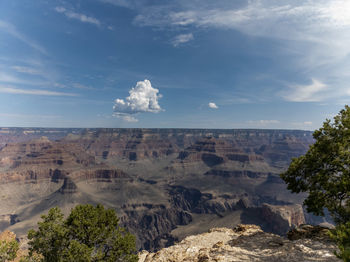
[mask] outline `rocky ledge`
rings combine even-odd
[[[162,249],[155,253],[150,253],[146,251],[142,251],[139,255],[139,262],[191,261],[198,262],[225,261],[229,262],[240,261],[273,262],[287,261],[285,262],[316,261],[338,262],[340,261],[333,253],[336,248],[335,244],[329,239],[325,233],[326,229],[321,227],[315,228],[311,226],[302,226],[298,229],[290,232],[288,236],[289,239],[273,234],[263,232],[259,226],[253,225],[239,225],[233,229],[223,228],[213,228],[207,233],[187,237],[179,243],[173,246]],[[313,232],[308,235],[307,231]]]

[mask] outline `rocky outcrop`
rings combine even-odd
[[[187,211],[173,207],[167,207],[163,205],[159,205],[155,206],[151,204],[139,205],[123,206],[123,211],[127,215],[121,218],[122,225],[126,227],[137,236],[137,247],[149,250],[154,250],[171,245],[176,239],[169,233],[178,225],[187,225],[192,221],[192,217]]]
[[[302,261],[309,262],[313,261],[341,262],[335,256],[333,252],[337,248],[333,243],[310,239],[301,239],[294,241],[272,234],[263,232],[258,226],[252,225],[240,225],[233,229],[223,228],[213,228],[207,233],[187,237],[179,243],[175,245],[161,250],[155,253],[151,253],[144,251],[139,254],[139,262],[164,262],[168,261],[209,262],[213,261],[232,262],[236,261],[277,262],[281,261],[292,262],[298,262]]]
[[[311,239],[325,242],[327,241],[331,241],[329,233],[329,229],[335,227],[331,225],[328,225],[328,227],[318,225],[314,226],[306,224],[302,224],[302,225],[296,227],[288,231],[287,235],[288,239],[292,240],[305,239]]]
[[[94,169],[82,170],[74,172],[73,171],[70,175],[75,181],[94,180],[97,182],[111,182],[116,179],[131,182],[133,179],[126,173],[121,170],[115,169],[110,169],[104,168],[106,169]]]
[[[17,221],[18,223],[18,219],[16,214],[3,214],[5,215],[0,215],[0,228],[5,228],[10,226],[11,225],[15,224]]]
[[[302,224],[305,224],[305,220],[303,210],[301,205],[284,205],[282,206],[272,205],[264,203],[262,206],[261,211],[262,218],[271,226],[272,232],[283,235],[292,227],[296,227]]]
[[[71,178],[67,177],[65,177],[64,180],[64,182],[62,186],[59,190],[58,192],[60,192],[62,194],[72,194],[77,192],[77,187],[76,185]]]

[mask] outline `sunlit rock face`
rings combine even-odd
[[[0,231],[8,228],[20,236],[25,235],[28,229],[34,226],[40,218],[40,214],[47,212],[51,207],[59,206],[67,215],[75,205],[83,203],[102,204],[116,210],[122,224],[136,235],[138,249],[156,250],[180,240],[189,235],[205,232],[210,228],[224,226],[231,227],[239,223],[252,223],[260,225],[265,230],[283,235],[289,228],[304,222],[300,206],[305,196],[289,193],[279,176],[288,166],[292,158],[305,153],[313,140],[311,132],[280,130],[217,130],[195,129],[82,129],[38,130],[6,129],[4,133],[0,133],[0,141],[5,141],[0,148]],[[312,218],[319,223],[326,222],[321,218],[315,219],[307,214],[306,223]]]
[[[252,225],[239,225],[233,229],[225,228],[214,228],[205,233],[187,237],[179,243],[154,253],[144,251],[139,254],[139,262],[155,262],[178,261],[186,261],[197,262],[210,261],[235,262],[249,261],[265,262],[278,261],[293,262],[308,261],[341,262],[333,253],[336,248],[335,244],[326,238],[304,238],[292,241],[277,235],[263,232],[258,226]]]

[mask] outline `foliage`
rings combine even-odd
[[[331,232],[331,236],[336,242],[338,246],[340,252],[336,252],[337,257],[342,259],[346,262],[350,262],[350,222],[345,223],[347,224],[341,224],[337,226],[335,230]]]
[[[56,207],[49,210],[48,214],[42,216],[42,221],[38,223],[38,231],[30,230],[28,234],[30,249],[30,258],[35,252],[43,256],[42,262],[65,261],[89,261],[93,262],[98,261],[138,261],[136,253],[135,242],[135,237],[118,226],[119,219],[117,217],[114,210],[110,209],[106,209],[101,205],[94,206],[90,205],[77,205],[71,212],[67,219],[65,219],[60,209]]]
[[[313,135],[315,142],[309,149],[305,155],[293,159],[287,171],[281,175],[282,179],[287,183],[289,189],[293,192],[307,192],[308,196],[304,202],[307,208],[308,212],[312,212],[317,215],[324,215],[324,209],[327,208],[336,223],[345,223],[350,220],[350,123],[350,107],[346,106],[338,115],[334,117],[334,122],[327,120],[323,123],[323,127],[315,131]]]
[[[341,110],[338,115],[334,117],[334,121],[326,120],[321,128],[313,133],[315,143],[311,145],[308,151],[305,155],[293,159],[287,171],[281,175],[290,190],[295,193],[306,192],[309,194],[304,202],[308,212],[312,212],[317,215],[324,215],[324,210],[327,208],[337,225],[335,230],[330,233],[332,238],[338,243],[339,252],[335,254],[344,261],[350,262],[350,107],[345,105],[345,109]]]
[[[0,262],[11,261],[15,259],[17,254],[18,248],[19,250],[19,245],[17,241],[15,240],[8,241],[4,240],[1,240],[0,243]]]
[[[43,256],[36,253],[33,253],[26,256],[22,257],[21,256],[20,262],[42,262],[43,260]]]

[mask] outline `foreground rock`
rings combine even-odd
[[[290,262],[325,261],[329,262],[336,261],[340,261],[333,253],[336,247],[326,236],[313,238],[315,233],[310,235],[312,238],[304,238],[308,235],[306,231],[313,231],[312,227],[303,229],[304,235],[300,238],[295,235],[296,240],[292,241],[277,235],[263,232],[257,225],[239,225],[233,229],[223,228],[215,228],[206,233],[188,237],[176,245],[163,249],[155,253],[150,253],[144,250],[139,256],[139,262],[147,262],[156,261],[160,262],[171,261],[193,261],[197,262],[212,261],[256,261],[263,262],[286,261]]]

